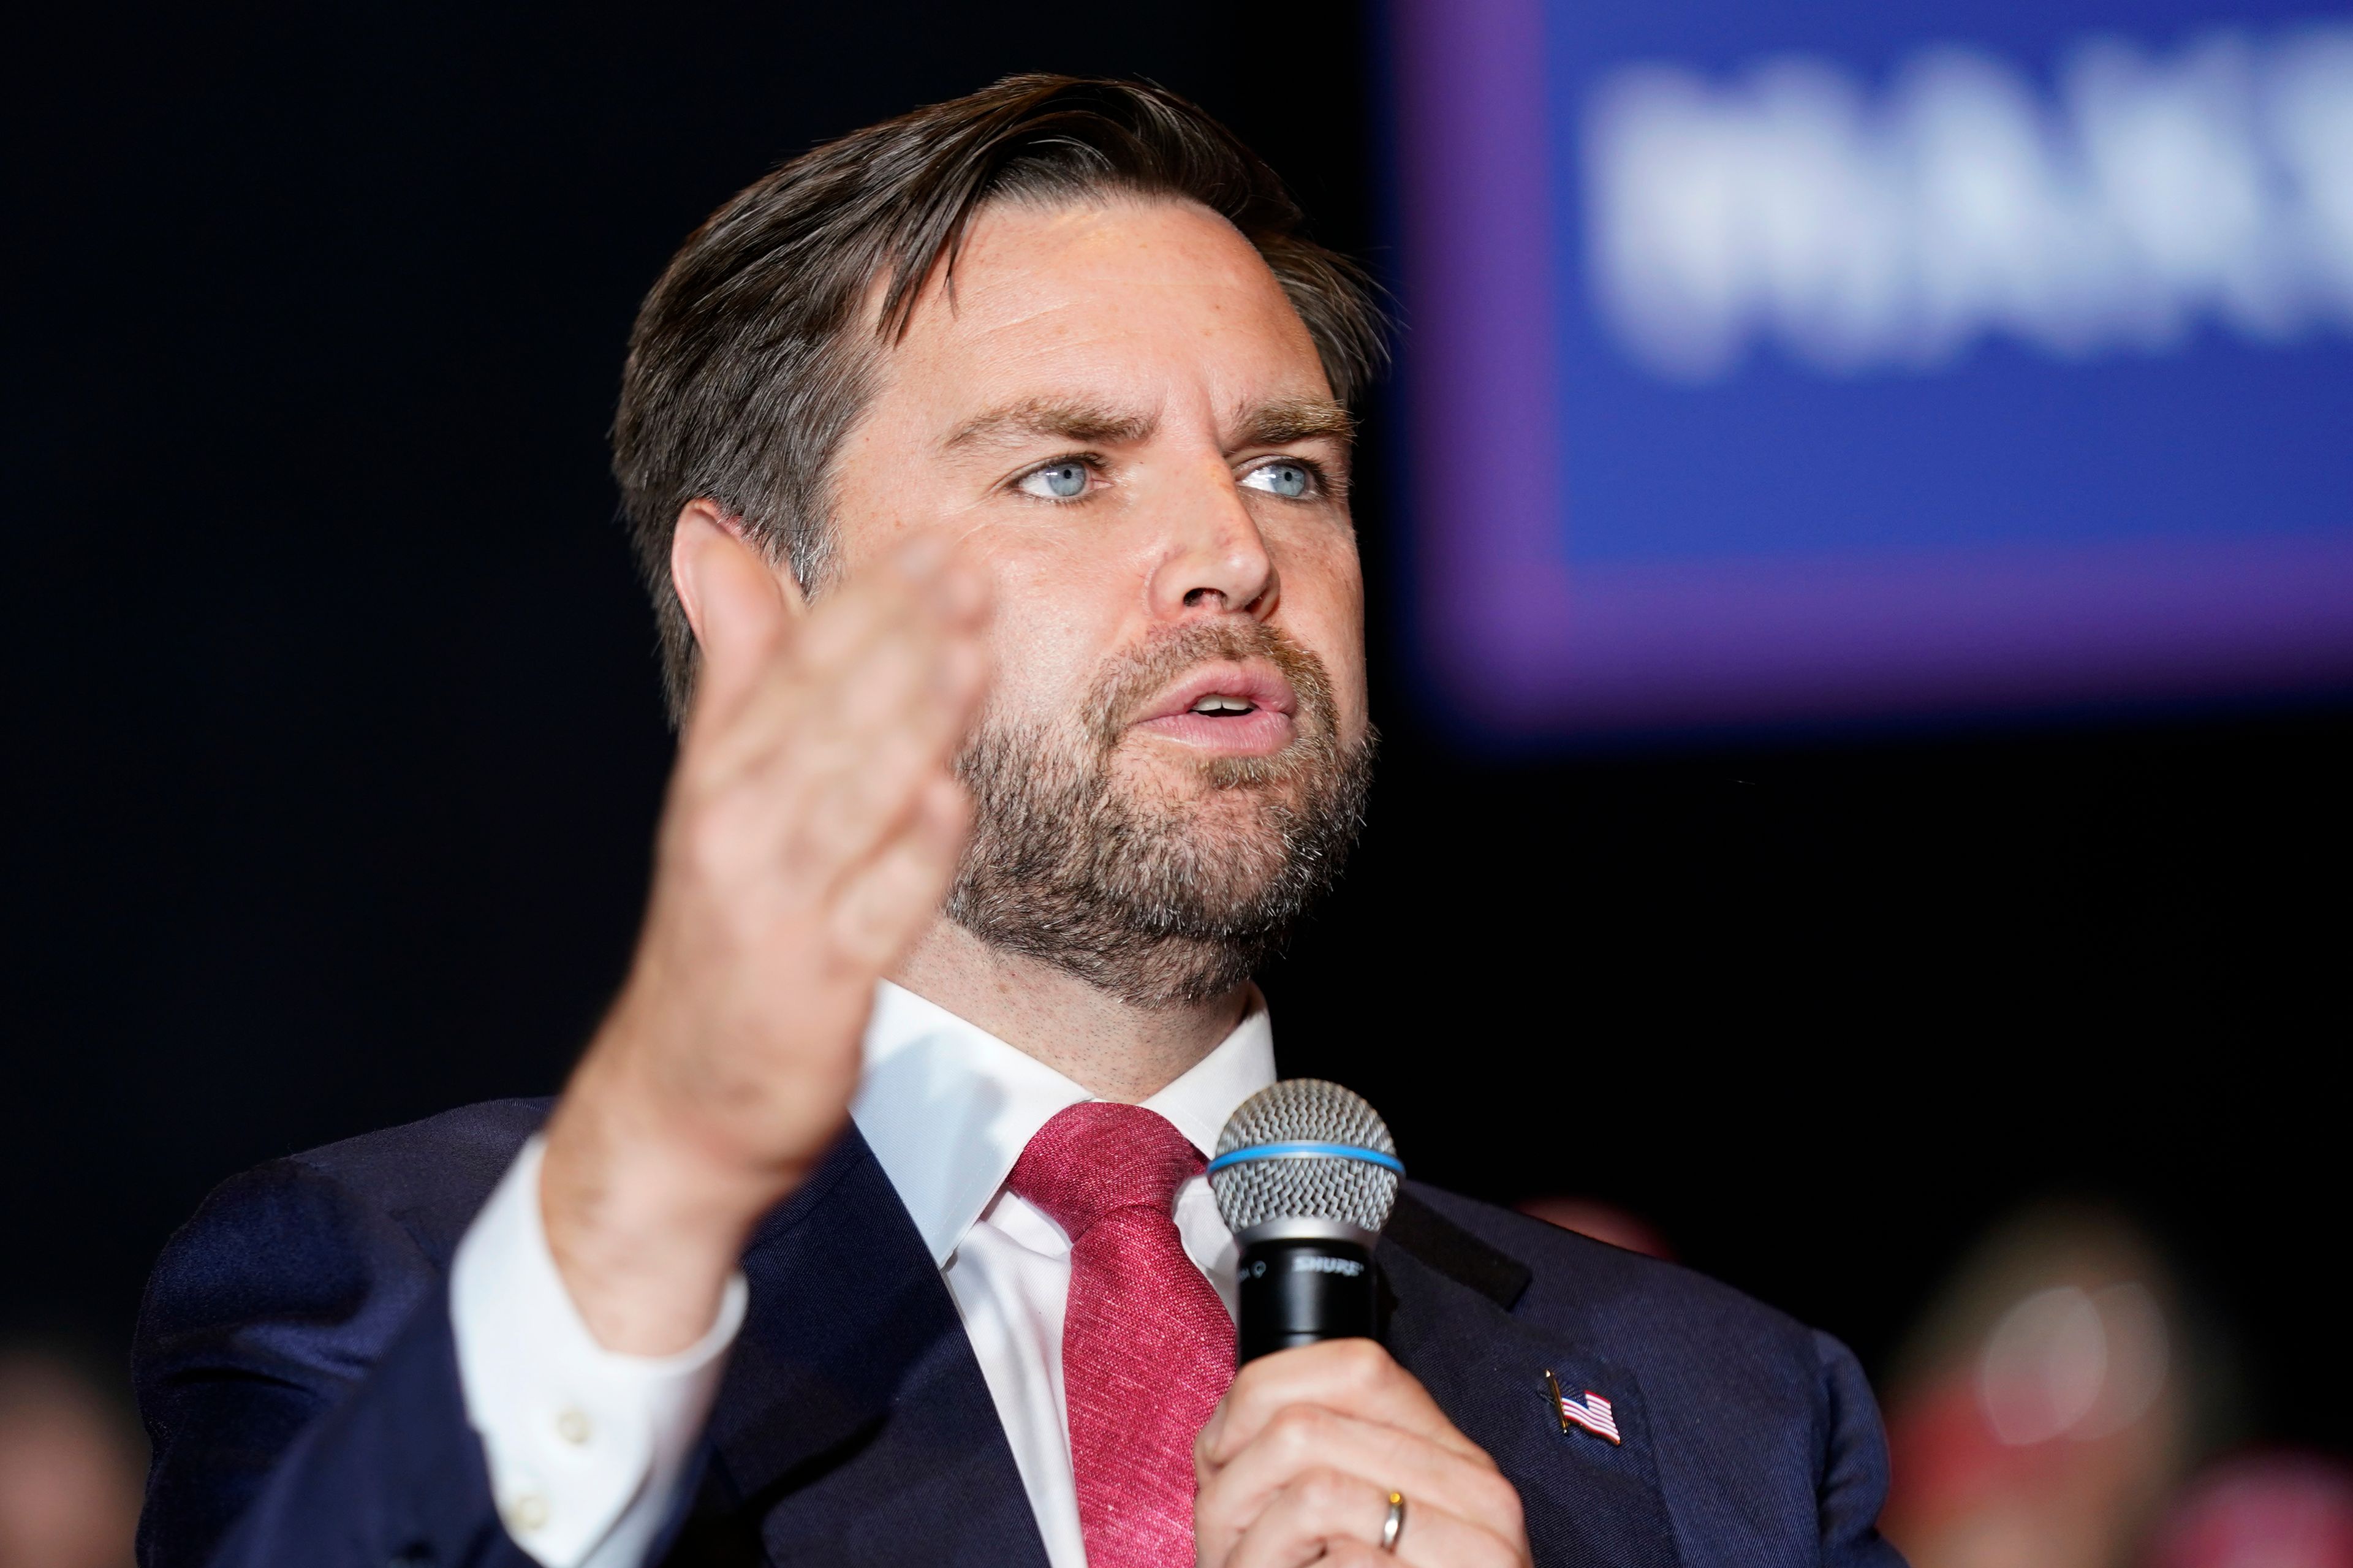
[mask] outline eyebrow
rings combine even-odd
[[[1148,439],[1157,426],[1157,416],[1082,400],[1048,396],[1025,399],[987,411],[957,427],[944,442],[944,449],[1016,447],[1048,439],[1091,445],[1128,445]],[[1246,408],[1236,418],[1233,433],[1236,447],[1277,447],[1312,439],[1327,439],[1353,447],[1357,424],[1344,405],[1326,397],[1300,397],[1277,400]]]
[[[985,412],[958,427],[944,443],[945,449],[1016,447],[1040,440],[1061,440],[1082,444],[1127,444],[1147,439],[1158,424],[1155,416],[1103,405],[1055,397],[1029,398]]]
[[[1356,433],[1356,421],[1344,405],[1329,398],[1305,397],[1277,400],[1247,409],[1237,421],[1238,447],[1280,446],[1322,437],[1352,447]]]

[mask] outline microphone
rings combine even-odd
[[[1366,1100],[1342,1086],[1323,1079],[1280,1080],[1244,1101],[1229,1119],[1207,1171],[1222,1216],[1239,1242],[1237,1365],[1268,1352],[1336,1338],[1376,1336],[1372,1247],[1392,1208],[1403,1170],[1387,1126]]]

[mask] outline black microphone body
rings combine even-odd
[[[1240,1247],[1238,1284],[1238,1365],[1272,1352],[1338,1338],[1376,1337],[1375,1291],[1371,1248],[1364,1243],[1335,1236],[1279,1236],[1248,1242]]]

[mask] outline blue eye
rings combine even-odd
[[[1243,476],[1242,484],[1287,499],[1303,499],[1314,490],[1314,475],[1304,464],[1277,460],[1264,464]]]
[[[1087,489],[1089,472],[1087,466],[1080,461],[1056,463],[1034,471],[1023,479],[1019,487],[1032,494],[1058,500],[1076,499]]]

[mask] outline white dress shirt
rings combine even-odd
[[[864,1039],[865,1071],[851,1115],[913,1218],[955,1300],[1030,1501],[1052,1568],[1083,1568],[1085,1561],[1070,1454],[1060,1358],[1071,1244],[1055,1222],[1003,1186],[1029,1140],[1061,1109],[1095,1098],[1071,1080],[943,1008],[884,982]],[[547,1568],[638,1568],[670,1507],[744,1313],[744,1280],[731,1280],[717,1322],[695,1347],[664,1359],[619,1355],[597,1345],[565,1293],[540,1226],[537,1138],[526,1146],[460,1244],[452,1269],[451,1307],[466,1411],[483,1441],[500,1512],[519,1546]],[[1206,1156],[1234,1108],[1274,1079],[1271,1022],[1257,998],[1242,1022],[1212,1053],[1145,1104],[1168,1119]],[[1179,1191],[1175,1215],[1185,1249],[1232,1310],[1236,1247],[1203,1177]]]

